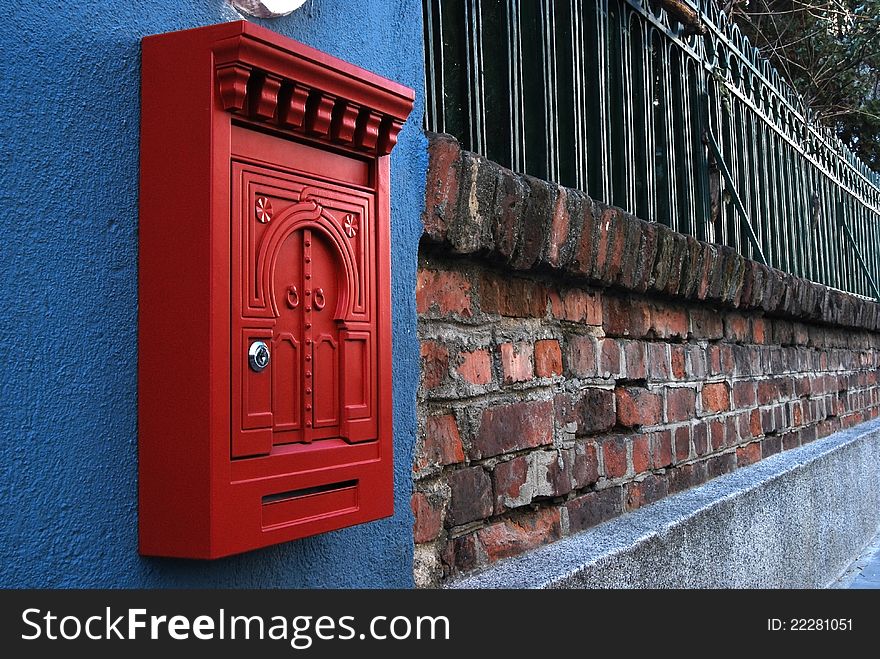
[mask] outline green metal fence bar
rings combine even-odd
[[[731,245],[745,255],[800,276],[864,296],[874,296],[874,282],[880,279],[880,178],[824,128],[817,125],[794,91],[719,10],[714,0],[685,0],[699,20],[697,28],[682,25],[662,8],[663,0],[423,0],[425,18],[426,86],[426,128],[455,135],[466,148],[477,151],[507,167],[586,191],[593,197],[705,240]],[[711,158],[703,137],[711,132],[717,154]]]

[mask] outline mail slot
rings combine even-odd
[[[388,516],[393,512],[391,393],[389,157],[415,97],[410,89],[244,21],[144,38],[142,46],[139,320],[139,525],[141,554],[197,558],[216,558]]]

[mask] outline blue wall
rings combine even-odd
[[[417,0],[312,0],[288,18],[260,21],[267,27],[419,90],[415,108],[392,155],[394,379],[396,515],[392,518],[211,563],[141,558],[137,553],[136,512],[137,215],[140,37],[240,18],[223,0],[51,0],[9,3],[0,58],[0,228],[0,432],[0,499],[3,509],[0,525],[0,587],[407,587],[412,585],[411,471],[418,369],[414,282],[427,156],[421,131],[423,75],[421,5]]]

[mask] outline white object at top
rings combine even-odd
[[[300,7],[305,4],[306,0],[231,0],[232,4],[237,8],[251,15],[263,18],[270,18],[288,15]]]

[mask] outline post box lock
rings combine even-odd
[[[416,96],[410,89],[243,20],[144,38],[142,47],[139,258],[139,500],[140,552],[146,555],[213,559],[387,517],[393,513],[393,478],[390,155]],[[242,2],[235,5],[295,5],[295,0]],[[168,354],[185,354],[187,359],[168,369]],[[192,221],[180,224],[181,208]]]
[[[259,373],[267,367],[270,361],[270,352],[266,343],[262,341],[255,341],[250,346],[248,353],[248,359],[250,368],[254,371]]]

